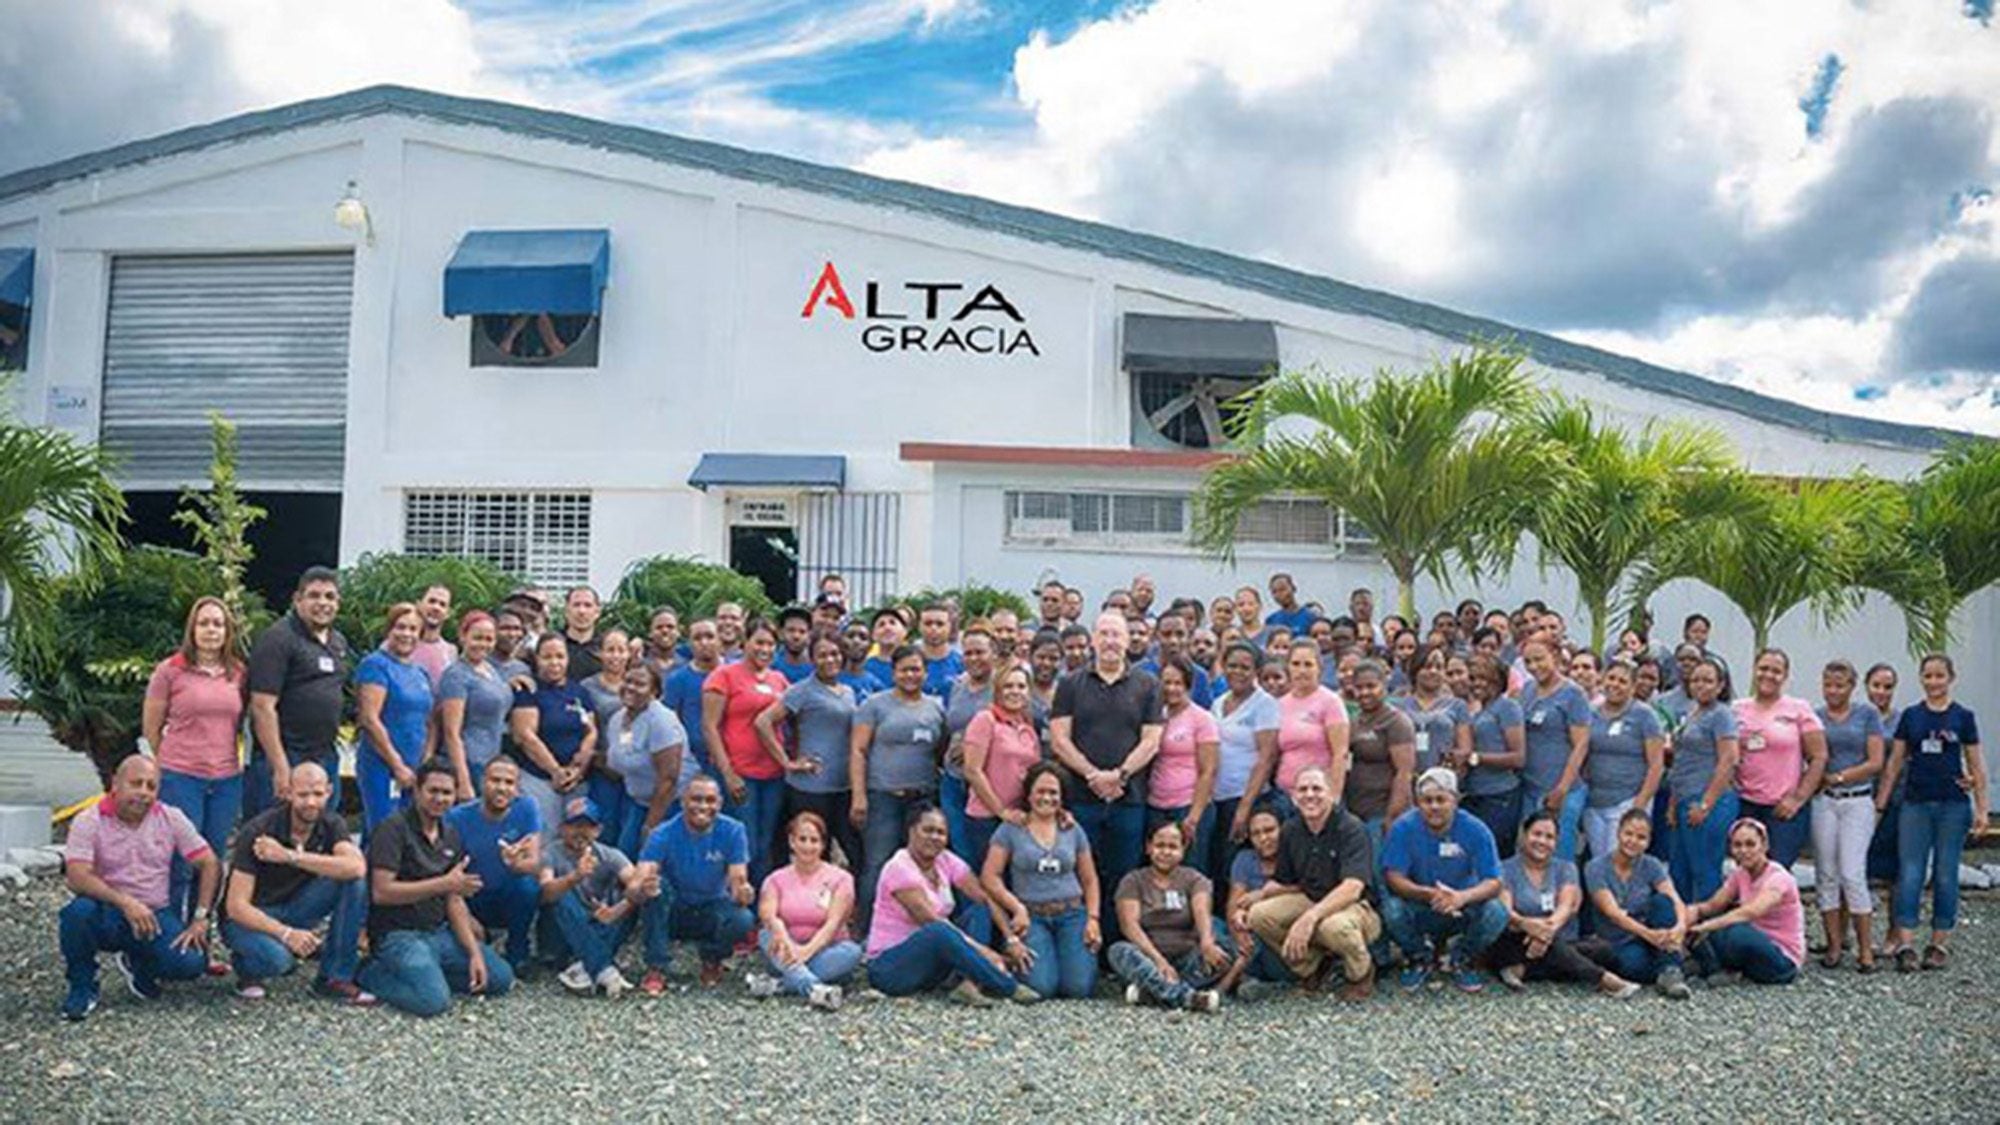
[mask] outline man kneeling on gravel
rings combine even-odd
[[[1361,820],[1335,806],[1324,769],[1313,766],[1297,774],[1292,795],[1299,814],[1281,828],[1275,872],[1266,886],[1266,896],[1251,907],[1248,924],[1259,940],[1277,952],[1290,970],[1315,990],[1324,979],[1330,955],[1340,961],[1347,982],[1340,995],[1347,1001],[1365,1000],[1373,994],[1374,969],[1368,946],[1382,935],[1382,923],[1367,900],[1373,869],[1373,853]]]
[[[194,979],[206,973],[207,911],[220,883],[220,865],[205,840],[182,811],[158,801],[159,773],[151,759],[134,754],[119,766],[108,794],[73,820],[65,848],[67,886],[76,897],[59,912],[59,942],[66,966],[68,992],[61,1011],[66,1020],[81,1021],[95,1009],[98,999],[97,954],[110,951],[133,994],[144,1000],[160,996],[159,981]],[[186,927],[167,903],[171,865],[176,854],[194,866],[199,878],[194,915]]]
[[[736,944],[752,933],[756,922],[748,907],[755,897],[748,876],[749,848],[743,823],[720,813],[721,792],[715,779],[700,774],[691,780],[682,794],[682,814],[656,827],[641,849],[631,897],[643,903],[646,973],[640,989],[654,998],[665,992],[665,972],[671,959],[671,941],[680,940],[696,944],[701,963],[699,979],[703,987],[714,987],[724,978],[723,964]]]
[[[615,999],[632,987],[615,964],[617,953],[631,931],[636,914],[627,893],[639,880],[639,871],[620,850],[599,842],[602,815],[594,800],[580,795],[567,801],[557,843],[541,873],[541,898],[552,917],[564,948],[558,955],[575,960],[558,976],[563,986],[573,993],[586,994],[600,988],[607,999]]]
[[[366,913],[366,863],[339,814],[325,807],[331,792],[330,780],[321,765],[307,761],[294,768],[286,798],[238,828],[232,854],[223,929],[238,979],[238,996],[261,1000],[266,994],[264,982],[289,973],[299,961],[319,953],[320,969],[313,990],[359,1007],[374,1005],[377,998],[356,986],[359,935]],[[322,922],[329,923],[324,940],[316,931]]]
[[[358,982],[393,1007],[422,1016],[436,1016],[449,1008],[451,992],[497,996],[510,991],[514,977],[506,960],[479,941],[466,900],[480,891],[481,879],[470,872],[458,832],[444,819],[457,797],[456,777],[451,765],[434,756],[417,766],[415,801],[379,824],[370,837],[367,851],[371,901],[368,924],[372,955],[361,968]]]

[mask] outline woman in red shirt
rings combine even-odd
[[[245,704],[245,668],[239,653],[234,623],[223,600],[210,596],[199,598],[188,613],[181,647],[154,668],[142,708],[142,731],[160,770],[159,799],[185,813],[217,855],[222,855],[242,804],[243,778],[237,735]],[[191,868],[176,858],[171,876],[169,904],[186,916],[210,903],[192,903]]]
[[[746,625],[742,660],[713,670],[703,684],[702,721],[705,743],[725,791],[725,811],[743,822],[748,837],[751,881],[760,885],[771,870],[771,856],[783,809],[785,767],[767,751],[754,726],[756,717],[781,699],[789,685],[784,675],[771,667],[777,646],[777,631],[770,622],[759,618]]]

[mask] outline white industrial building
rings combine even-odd
[[[163,527],[176,490],[204,479],[207,411],[221,409],[241,425],[244,481],[272,511],[265,561],[286,568],[381,550],[479,553],[548,583],[614,583],[629,559],[659,553],[699,554],[805,590],[828,569],[846,574],[864,601],[886,589],[975,580],[1024,591],[1049,572],[1096,595],[1147,571],[1166,593],[1221,593],[1239,579],[1187,549],[1188,499],[1212,453],[1203,403],[1279,367],[1351,372],[1419,365],[1477,338],[1514,337],[1549,383],[1632,421],[1670,415],[1723,429],[1753,469],[1778,475],[1913,474],[1949,434],[1884,420],[1834,415],[1433,306],[1168,240],[867,175],[530,108],[383,86],[242,116],[0,178],[0,325],[27,330],[4,354],[25,362],[25,413],[117,449],[141,529]],[[1244,580],[1281,567],[1331,606],[1356,585],[1391,586],[1362,532],[1316,504],[1275,504],[1250,523],[1238,562]],[[1805,667],[1795,687],[1816,692],[1815,662],[1835,654],[1906,661],[1899,615],[1874,603],[1847,625],[1825,632],[1795,613],[1778,634]],[[1993,703],[2000,599],[1986,594],[1960,620],[1965,685],[1974,704]],[[1657,602],[1663,629],[1693,607],[1713,614],[1726,656],[1743,659],[1748,632],[1715,594],[1677,585]],[[1450,592],[1510,603],[1536,595],[1563,606],[1567,580],[1524,563],[1509,580]]]

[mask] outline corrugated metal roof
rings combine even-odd
[[[1544,365],[1592,373],[1633,388],[1792,427],[1823,439],[1933,449],[1960,435],[1943,429],[1827,412],[1533,331],[1320,276],[1135,231],[863,173],[549,110],[393,86],[377,86],[233,117],[0,177],[0,201],[120,167],[300,128],[385,113],[396,113],[631,154],[741,179],[877,205],[896,207],[1011,236],[1140,263],[1327,310],[1379,319],[1465,343],[1511,340]]]

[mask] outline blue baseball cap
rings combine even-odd
[[[564,824],[587,821],[597,825],[602,825],[602,817],[599,808],[591,798],[581,796],[570,799],[564,807]]]

